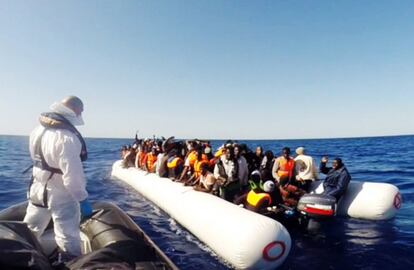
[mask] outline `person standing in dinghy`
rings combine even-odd
[[[338,202],[343,195],[346,191],[349,183],[351,179],[351,177],[347,169],[344,164],[340,158],[335,158],[332,162],[332,167],[327,167],[328,157],[322,157],[320,165],[320,172],[327,175],[323,182],[324,192],[321,194],[329,195],[335,197]]]
[[[92,215],[92,208],[87,199],[86,182],[83,169],[82,162],[87,159],[87,153],[85,141],[75,127],[84,123],[82,118],[83,104],[79,97],[70,96],[50,106],[51,112],[40,114],[40,125],[30,134],[30,152],[33,163],[33,170],[32,179],[28,193],[28,205],[24,221],[37,237],[41,236],[52,218],[53,219],[55,238],[61,256],[65,261],[81,255],[80,236],[80,230],[79,226],[81,217]]]

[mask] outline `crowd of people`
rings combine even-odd
[[[341,159],[336,157],[332,163],[332,167],[327,167],[328,157],[323,157],[318,168],[313,158],[306,154],[305,147],[299,147],[295,150],[296,155],[292,158],[290,148],[284,147],[278,157],[270,150],[264,151],[262,147],[258,146],[253,153],[245,144],[229,140],[222,145],[214,152],[209,141],[197,140],[178,141],[172,137],[168,139],[141,139],[135,138],[134,144],[122,146],[121,153],[123,167],[135,167],[160,176],[169,178],[173,181],[180,182],[199,191],[213,194],[233,203],[242,204],[247,208],[256,212],[262,212],[274,206],[283,205],[294,208],[301,196],[310,191],[311,183],[319,179],[319,172],[327,175],[323,182],[324,194],[332,196],[339,200],[346,190],[351,177]]]

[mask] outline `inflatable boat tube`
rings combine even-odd
[[[339,200],[337,208],[337,215],[370,220],[386,220],[394,217],[401,206],[402,202],[402,198],[398,188],[392,184],[373,182],[361,182],[351,181],[346,192],[343,197]],[[321,181],[313,182],[311,188],[316,194],[323,193],[323,186]]]
[[[281,265],[288,255],[291,247],[291,238],[285,227],[275,220],[239,207],[215,196],[206,193],[195,191],[191,188],[165,178],[133,168],[121,168],[121,160],[113,163],[112,176],[127,183],[166,212],[173,218],[213,250],[221,257],[238,269],[274,269]]]
[[[36,238],[29,229],[23,222],[15,221],[0,221],[0,269],[20,269],[43,270],[51,270],[52,267],[43,252],[40,244]]]
[[[179,270],[174,264],[131,219],[128,215],[115,205],[107,202],[98,202],[93,204],[94,212],[92,216],[82,221],[80,225],[83,255],[70,261],[65,264],[65,269],[71,270],[80,269],[161,269]],[[51,222],[39,240],[32,233],[22,221],[27,207],[27,203],[21,203],[0,212],[0,269],[54,269],[53,261],[57,254],[57,246],[54,240],[53,226]],[[57,268],[62,270],[62,265]]]

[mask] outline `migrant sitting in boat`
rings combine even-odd
[[[351,177],[347,169],[340,158],[335,158],[332,163],[332,167],[327,167],[328,157],[323,157],[320,164],[320,171],[327,175],[323,183],[324,190],[323,194],[335,197],[338,202],[339,200],[346,191],[349,183],[351,179]]]
[[[296,180],[300,183],[301,188],[305,190],[305,191],[309,191],[311,183],[319,179],[318,169],[314,160],[310,155],[306,155],[306,149],[303,147],[298,147],[295,151],[297,155],[294,159],[295,161]]]

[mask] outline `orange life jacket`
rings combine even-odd
[[[279,165],[279,170],[278,168],[277,174],[282,178],[286,178],[291,179],[291,178],[293,175],[293,171],[295,166],[294,163],[294,161],[291,157],[288,161],[284,158],[280,158]]]
[[[249,205],[255,207],[253,208],[257,208],[261,206],[266,200],[269,206],[272,202],[271,197],[268,193],[257,193],[252,190],[248,193],[246,200]]]
[[[139,160],[139,163],[138,163],[141,169],[142,168],[143,168],[145,161],[147,153],[146,153],[142,151],[141,151],[138,156]]]
[[[194,150],[190,152],[187,157],[189,161],[189,164],[192,169],[194,169],[194,165],[197,159],[197,151]]]
[[[196,160],[194,164],[194,173],[195,177],[199,177],[201,173],[201,168],[202,164],[207,163],[205,164],[209,164],[209,162],[207,156],[204,154],[202,154],[202,156],[201,160]]]
[[[176,157],[170,160],[170,158],[167,163],[167,167],[171,169],[174,168],[175,168],[181,163],[183,163],[183,161],[180,157]]]
[[[157,160],[157,155],[155,155],[151,152],[147,154],[146,158],[146,162],[147,168],[149,172],[154,172],[155,170],[155,164]]]

